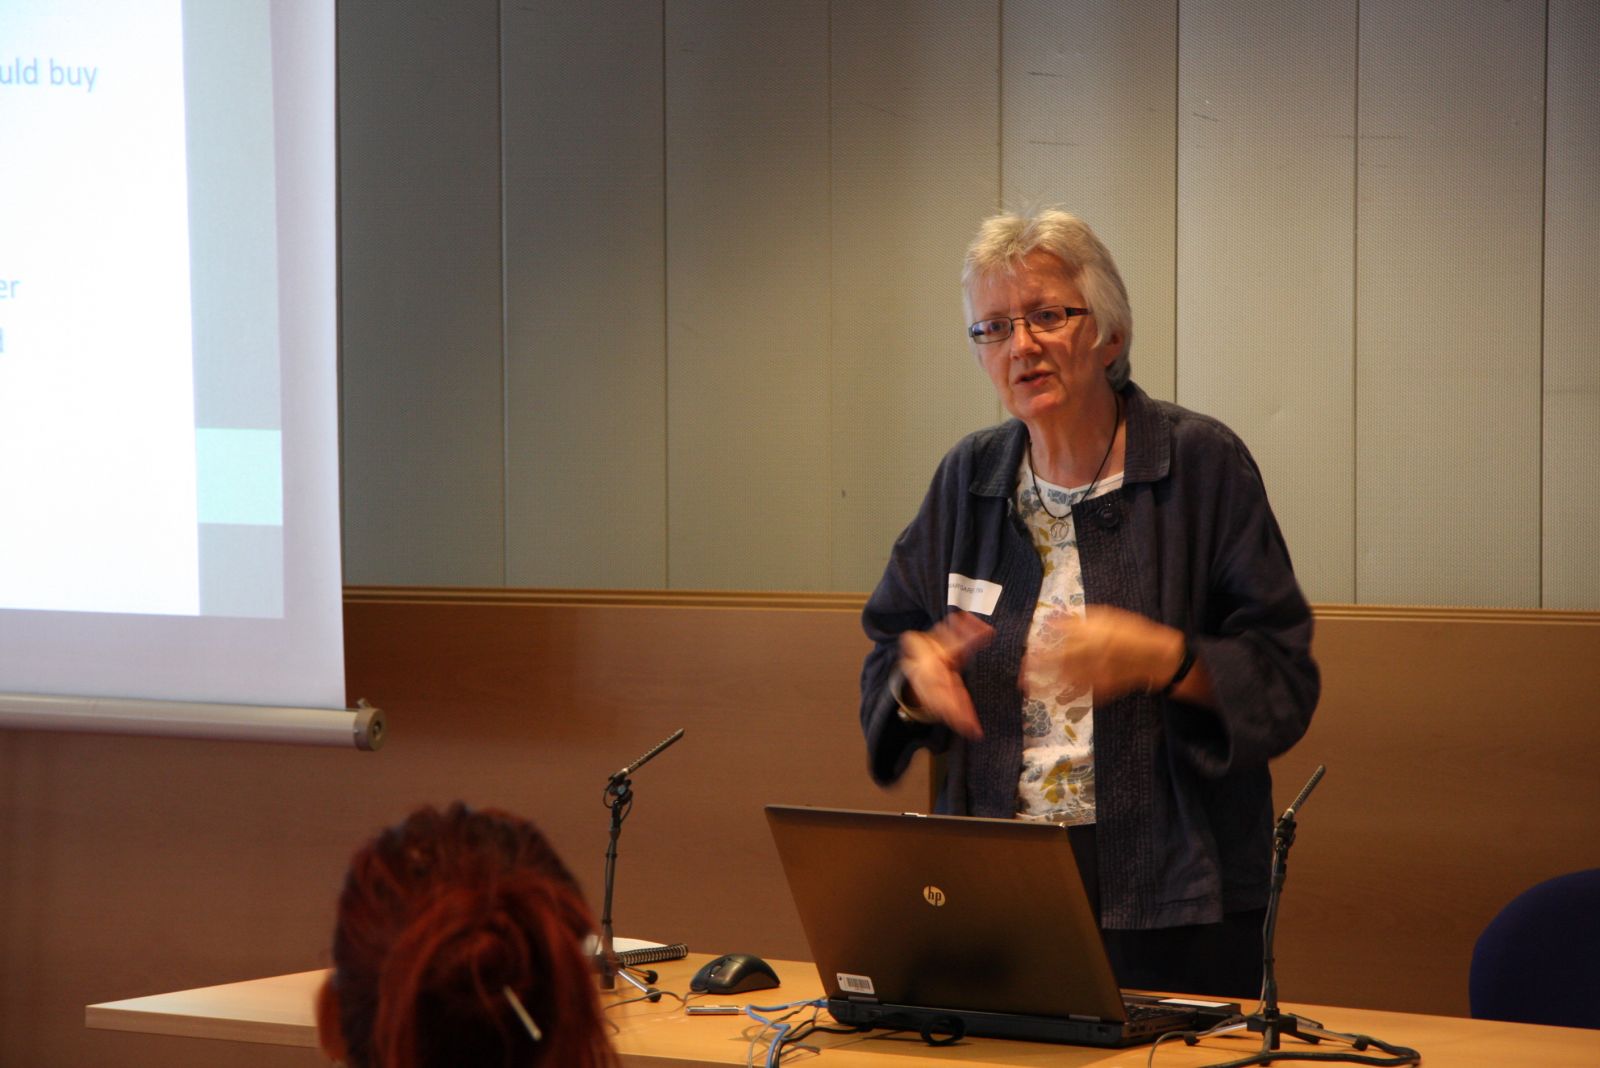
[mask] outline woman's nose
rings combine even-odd
[[[1039,350],[1040,346],[1025,318],[1013,322],[1013,331],[1010,339],[1011,353],[1014,356],[1031,354]]]

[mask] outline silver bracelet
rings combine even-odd
[[[908,704],[905,699],[906,680],[902,671],[896,666],[889,680],[888,686],[890,694],[897,704],[897,715],[903,723],[918,725],[930,725],[937,723],[937,719],[929,715],[927,711],[919,706]]]

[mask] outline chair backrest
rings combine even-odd
[[[1472,1017],[1575,1027],[1600,1028],[1600,872],[1599,868],[1562,875],[1538,884],[1514,898],[1486,927],[1475,944],[1470,970],[1470,1008]]]

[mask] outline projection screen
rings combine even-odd
[[[375,747],[383,733],[381,713],[345,708],[338,497],[335,74],[334,0],[6,0],[0,15],[0,354],[0,726],[261,739]]]

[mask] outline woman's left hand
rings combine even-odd
[[[1082,618],[1063,614],[1046,625],[1055,630],[1054,640],[1031,644],[1022,666],[1023,677],[1036,673],[1036,677],[1068,679],[1092,687],[1097,701],[1111,700],[1129,693],[1160,691],[1176,672],[1184,656],[1185,638],[1180,631],[1133,612],[1109,606],[1091,604]],[[1205,696],[1209,696],[1209,680],[1193,677],[1201,670],[1198,664],[1175,695],[1200,698],[1200,692],[1184,693],[1192,689],[1190,679],[1204,686]]]

